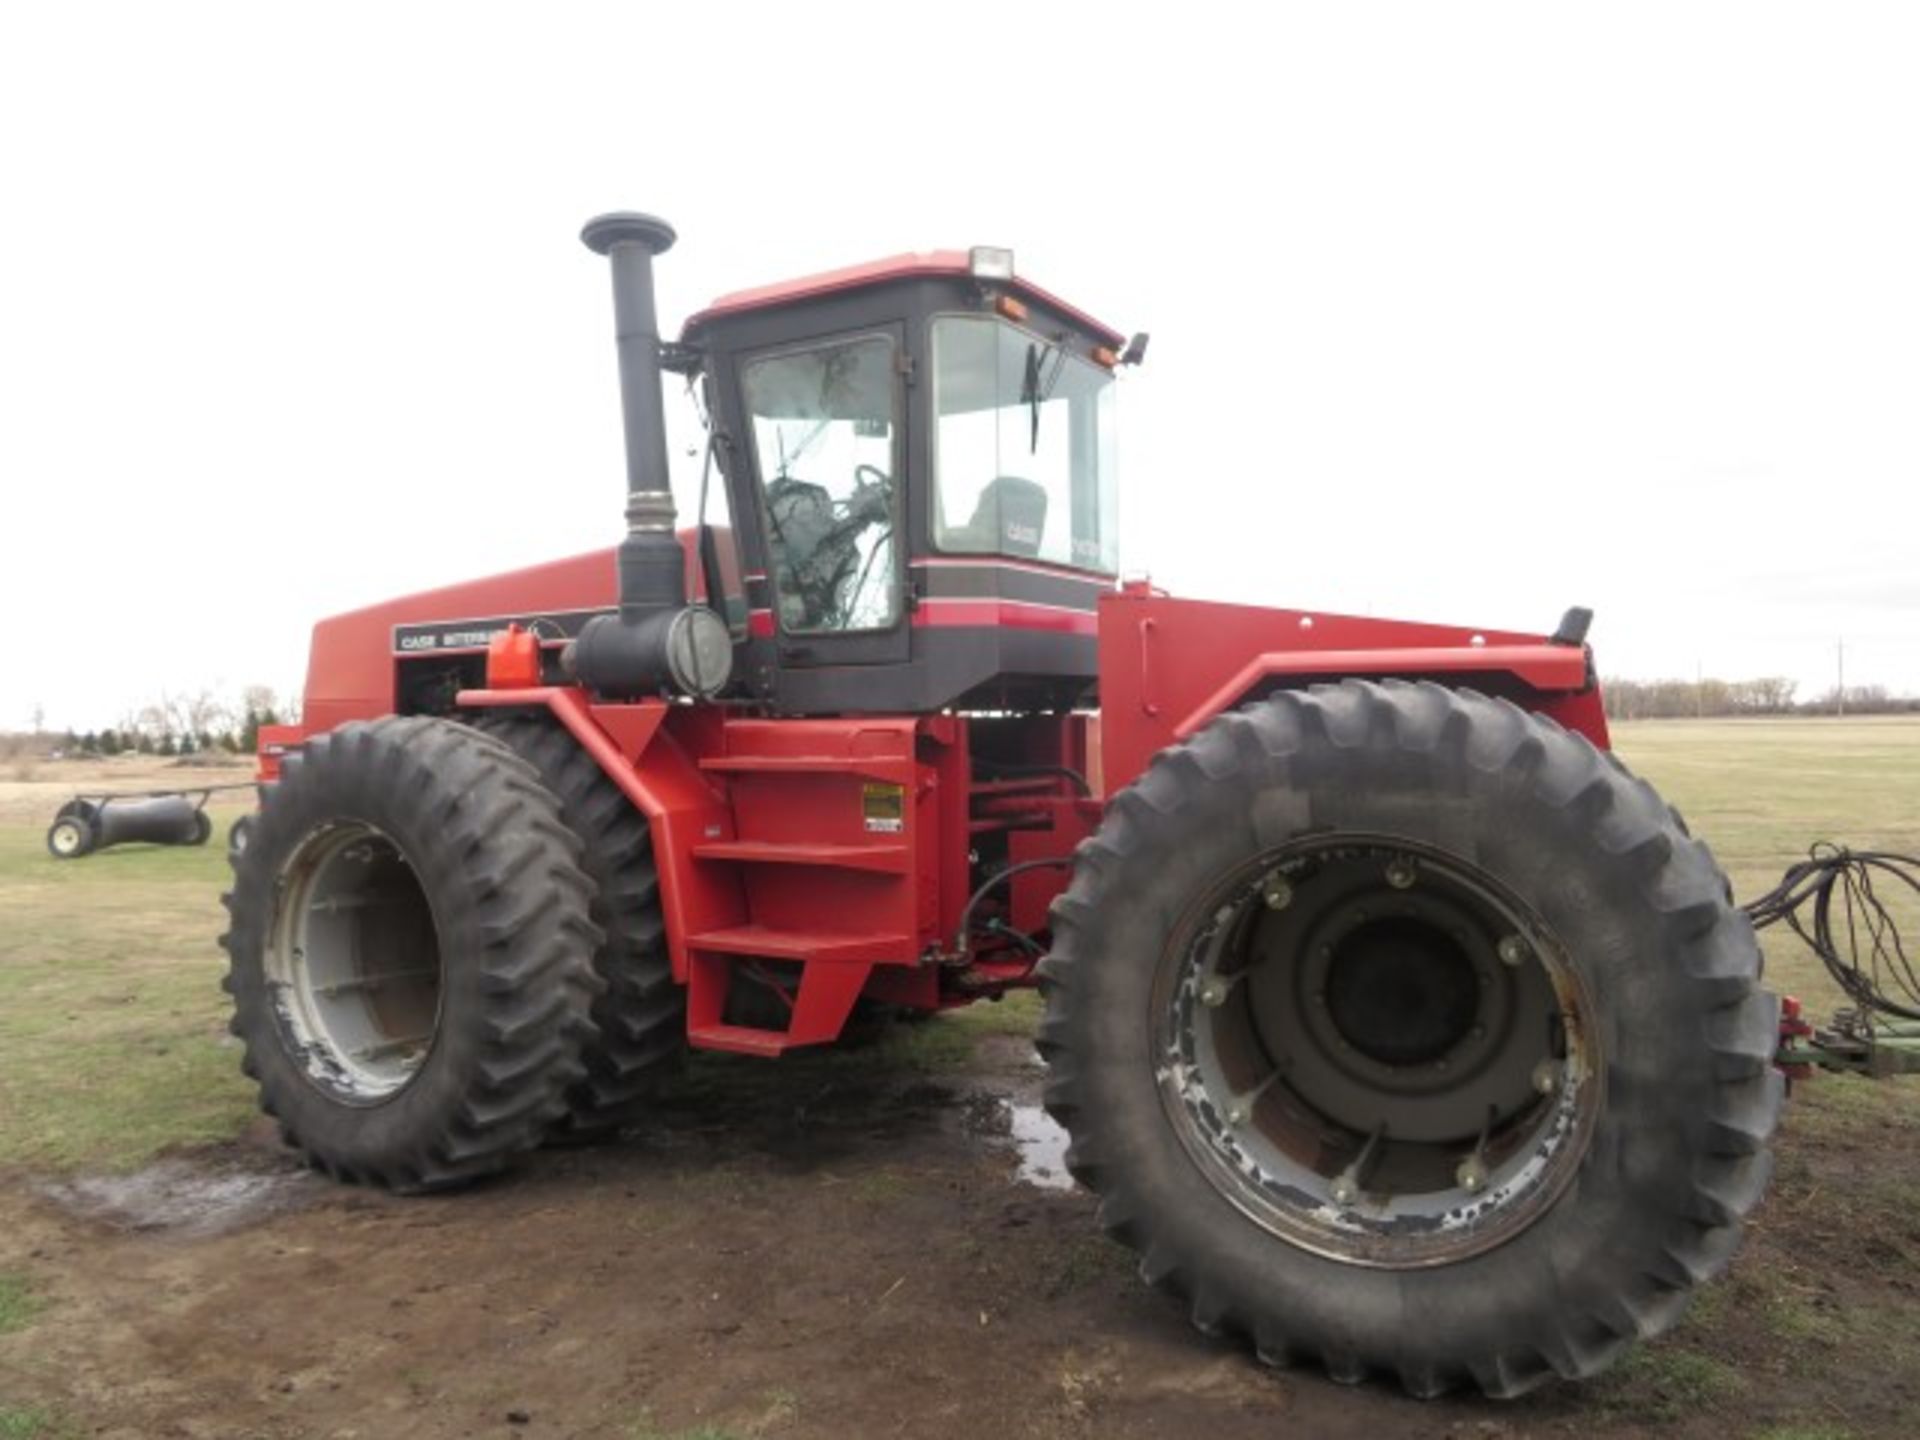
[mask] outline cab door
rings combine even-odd
[[[909,653],[906,553],[905,436],[906,403],[903,326],[873,326],[750,354],[741,364],[740,385],[780,662],[784,667],[900,663]]]

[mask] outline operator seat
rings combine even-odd
[[[999,553],[1024,557],[1039,556],[1049,503],[1047,491],[1038,483],[1020,476],[1002,475],[989,482],[983,489],[969,523],[948,533],[947,546],[954,549]]]

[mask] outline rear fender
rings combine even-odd
[[[1529,634],[1174,599],[1141,586],[1127,586],[1100,601],[1100,671],[1102,776],[1105,793],[1113,794],[1137,778],[1157,751],[1189,737],[1223,712],[1269,692],[1350,678],[1422,679],[1496,695],[1549,717],[1604,749],[1610,746],[1605,717],[1588,647]]]

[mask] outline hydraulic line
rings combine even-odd
[[[1874,887],[1902,887],[1920,903],[1920,858],[1892,852],[1851,850],[1822,840],[1811,847],[1808,858],[1791,865],[1775,888],[1742,907],[1757,931],[1782,921],[1818,956],[1837,984],[1864,1012],[1920,1021],[1920,978],[1900,936],[1890,904]]]

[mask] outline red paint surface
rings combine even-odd
[[[724,294],[692,317],[683,326],[683,338],[691,337],[701,326],[717,318],[809,300],[884,283],[930,277],[966,277],[971,275],[969,253],[963,249],[920,253],[905,253],[826,272]],[[1125,344],[1125,336],[1017,274],[1011,281],[985,281],[992,288],[1039,303],[1067,317],[1101,344],[1116,348]]]
[[[1101,724],[1104,793],[1112,794],[1137,778],[1157,751],[1197,731],[1212,717],[1262,690],[1356,677],[1428,678],[1504,694],[1607,747],[1607,728],[1597,689],[1585,690],[1587,655],[1582,647],[1551,645],[1540,635],[1176,599],[1139,584],[1102,596],[1099,607]]]
[[[1093,612],[1065,607],[985,597],[922,599],[914,611],[911,622],[915,628],[967,627],[998,627],[1078,634],[1092,636],[1098,633],[1098,618]]]

